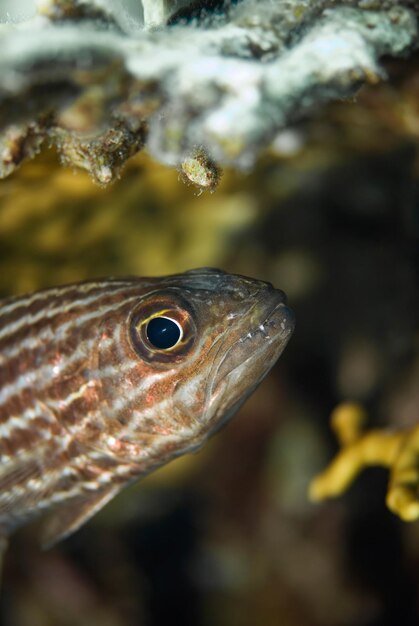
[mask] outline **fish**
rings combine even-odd
[[[181,455],[198,450],[208,438],[224,425],[262,381],[280,356],[294,329],[294,315],[287,305],[285,294],[268,283],[210,268],[201,268],[170,276],[146,278],[133,277],[100,279],[46,289],[32,294],[0,300],[0,541],[5,547],[12,532],[39,517],[43,517],[42,544],[48,547],[73,533],[129,484]]]

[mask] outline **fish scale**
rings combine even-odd
[[[293,331],[294,320],[283,293],[267,283],[213,269],[204,268],[166,277],[109,279],[88,281],[0,301],[0,542],[5,545],[10,532],[37,517],[46,514],[42,542],[50,545],[74,531],[128,484],[181,454],[198,449],[236,410],[267,374],[281,353]],[[155,318],[165,333],[167,324],[177,324],[179,338],[163,348],[151,339],[148,324]]]

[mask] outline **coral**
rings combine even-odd
[[[378,83],[386,74],[379,60],[384,56],[406,56],[418,43],[417,5],[407,0],[390,0],[378,3],[361,0],[292,0],[278,4],[269,0],[232,2],[145,1],[134,10],[129,3],[104,0],[43,0],[38,3],[38,15],[20,24],[3,24],[0,29],[0,142],[8,147],[0,161],[0,177],[8,176],[25,158],[36,155],[43,140],[56,144],[66,163],[85,168],[99,184],[108,184],[117,178],[126,159],[146,145],[153,156],[165,164],[180,168],[201,146],[212,162],[242,168],[252,167],[261,149],[270,145],[278,132],[322,103],[353,95],[363,83]]]
[[[419,503],[418,499],[419,485],[419,426],[398,431],[380,430],[373,430],[363,433],[362,428],[366,417],[362,407],[356,404],[343,403],[334,410],[331,417],[331,425],[342,448],[328,468],[312,481],[309,492],[312,500],[317,501],[338,495],[345,491],[360,472],[368,466],[381,465],[390,469],[390,478],[386,500],[388,507],[404,521],[413,521],[419,519]]]
[[[12,172],[20,163],[28,157],[36,155],[41,149],[43,141],[43,130],[40,124],[36,123],[21,125],[10,125],[0,138],[0,158],[2,175],[6,176]]]
[[[94,181],[100,185],[105,185],[115,179],[118,175],[121,167],[129,157],[138,152],[144,144],[144,128],[140,125],[138,129],[129,129],[122,123],[93,138],[82,139],[76,138],[71,132],[56,128],[52,135],[61,154],[62,163],[80,167],[89,171]]]
[[[220,169],[208,156],[203,149],[198,149],[182,162],[180,172],[186,182],[190,182],[196,186],[202,191],[208,190],[212,192],[217,188],[222,173]]]

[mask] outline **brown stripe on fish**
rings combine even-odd
[[[86,309],[74,310],[70,319],[66,313],[57,314],[55,318],[43,321],[50,324],[43,332],[38,330],[37,324],[30,330],[35,336],[25,337],[19,341],[12,335],[3,339],[2,354],[0,361],[1,368],[0,411],[3,404],[16,394],[21,395],[28,389],[36,388],[37,394],[42,396],[47,386],[42,386],[44,381],[48,381],[54,378],[67,379],[80,369],[81,365],[86,359],[86,350],[92,348],[97,339],[84,338],[92,323],[96,319],[105,318],[110,312],[117,313],[120,308],[125,308],[131,297],[126,297],[122,305],[118,298],[118,294],[113,294],[112,298],[108,296],[95,301],[95,310]],[[50,353],[49,360],[44,357],[45,351],[52,342],[56,347],[55,352]],[[4,346],[7,340],[9,345]]]
[[[5,521],[2,517],[2,513],[7,510],[12,501],[15,514],[21,506],[25,511],[30,503],[30,510],[25,512],[25,520],[36,515],[36,510],[48,508],[51,503],[59,503],[104,487],[111,482],[125,482],[132,472],[132,466],[123,466],[114,459],[101,456],[95,458],[86,454],[83,448],[78,442],[67,439],[67,445],[61,449],[57,449],[53,442],[45,442],[43,448],[44,453],[48,451],[48,460],[44,465],[42,473],[38,461],[31,455],[27,455],[23,466],[6,471],[0,482],[1,489],[0,496],[0,525],[4,526]]]
[[[104,291],[110,293],[110,284],[114,290],[125,287],[132,287],[132,280],[109,279],[111,280],[87,281],[82,283],[67,285],[62,287],[46,289],[26,296],[16,296],[2,300],[2,315],[8,324],[9,323],[23,314],[35,314],[41,310],[46,310],[50,304],[61,300],[63,304],[72,302],[75,298],[79,299],[82,295],[86,296],[94,293],[99,294]]]
[[[39,335],[44,330],[58,329],[63,325],[66,330],[70,321],[76,320],[78,325],[83,326],[83,323],[100,316],[115,306],[121,305],[121,295],[127,296],[131,293],[136,291],[135,286],[128,289],[124,286],[110,292],[100,288],[97,293],[89,294],[83,298],[75,298],[71,301],[67,298],[58,301],[54,298],[49,298],[45,306],[41,306],[33,314],[30,310],[22,314],[14,313],[11,320],[2,317],[0,332],[0,347],[1,351],[18,333],[21,339],[35,335]],[[42,334],[39,339],[42,340]]]

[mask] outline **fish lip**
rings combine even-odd
[[[284,293],[284,300],[273,306],[259,324],[251,329],[245,336],[241,338],[237,341],[242,343],[247,340],[254,338],[258,334],[262,334],[263,337],[267,339],[275,339],[269,333],[269,328],[275,328],[276,321],[276,315],[281,309],[282,319],[280,323],[281,329],[281,333],[285,338],[291,335],[295,327],[295,316],[292,310],[286,305],[286,297]],[[234,347],[234,343],[230,349]]]
[[[295,317],[293,311],[286,305],[287,299],[285,293],[266,285],[269,289],[265,296],[271,301],[264,305],[264,297],[252,303],[243,318],[253,317],[257,316],[257,321],[253,323],[247,333],[243,333],[231,344],[218,364],[216,370],[210,373],[211,382],[208,387],[206,401],[206,409],[202,415],[207,419],[211,419],[211,406],[215,403],[223,403],[233,373],[240,367],[254,367],[254,383],[243,385],[242,391],[243,401],[265,377],[281,354],[293,332],[295,325]],[[266,358],[260,365],[258,372],[257,362],[265,354]],[[251,340],[253,346],[247,350],[245,344]],[[227,365],[234,354],[236,354],[236,361]],[[240,351],[243,351],[244,358],[240,360]],[[217,353],[222,349],[222,341]]]
[[[225,356],[236,348],[238,344],[244,343],[248,341],[258,342],[253,351],[242,361],[232,368],[229,372],[225,374],[227,376],[246,363],[257,359],[261,352],[267,351],[278,342],[278,353],[273,359],[272,366],[279,357],[292,334],[295,327],[295,316],[293,312],[284,302],[280,302],[271,309],[259,324],[242,337],[230,347]],[[281,312],[281,320],[278,324],[278,313]],[[262,336],[262,343],[259,341]]]

